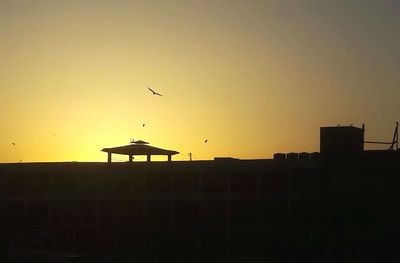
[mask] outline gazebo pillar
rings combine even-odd
[[[129,162],[132,162],[133,160],[133,155],[129,155]]]
[[[112,162],[112,158],[110,157],[112,157],[112,153],[110,152],[108,152],[108,163],[111,163]]]
[[[171,162],[172,158],[172,156],[170,155],[168,155],[168,161]]]
[[[151,160],[151,155],[147,155],[147,162],[150,162]]]

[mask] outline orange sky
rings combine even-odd
[[[187,160],[189,151],[193,153],[194,159],[211,159],[216,156],[229,156],[241,158],[270,158],[274,152],[319,151],[319,127],[339,124],[360,126],[366,122],[366,139],[391,140],[394,122],[400,119],[400,75],[398,71],[400,64],[400,3],[393,1],[298,1],[218,1],[0,1],[0,162],[37,161],[106,161],[106,154],[99,151],[103,148],[128,144],[130,138],[146,140],[155,146],[180,151],[174,160]],[[152,96],[146,86],[151,87],[165,96],[161,97]]]

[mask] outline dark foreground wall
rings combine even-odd
[[[397,242],[399,235],[398,193],[400,156],[398,152],[368,152],[360,155],[317,159],[275,160],[235,160],[157,163],[60,163],[0,164],[0,223],[1,239],[10,249],[71,252],[83,254],[115,253],[129,254],[139,258],[194,259],[202,258],[227,259],[232,258],[265,257],[288,261],[292,258],[313,257],[318,261],[337,257],[356,258],[365,255],[365,246],[374,255],[385,246],[387,256],[392,256],[391,245]]]

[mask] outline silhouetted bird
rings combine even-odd
[[[154,94],[152,95],[164,96],[162,95],[161,94],[156,92],[152,89],[148,87],[147,88]]]
[[[208,142],[207,138],[204,143],[207,143]]]
[[[17,145],[13,142],[12,145],[15,146]]]
[[[142,124],[143,127],[145,127],[145,124]]]

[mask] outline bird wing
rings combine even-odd
[[[150,88],[148,86],[147,88],[154,94],[156,94],[156,92]]]
[[[155,92],[154,94],[160,96],[164,96],[159,93]]]

